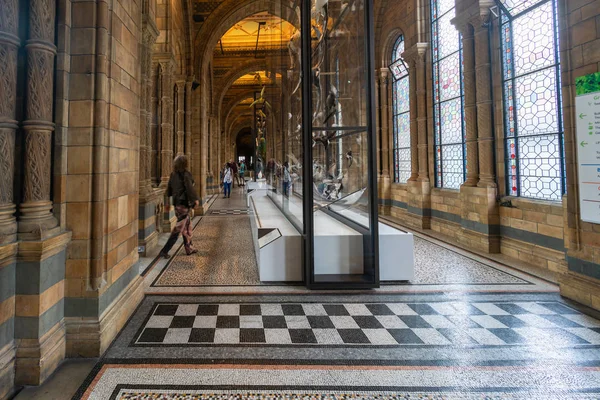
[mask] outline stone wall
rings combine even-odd
[[[565,115],[565,144],[567,171],[567,205],[565,214],[568,230],[566,237],[568,273],[562,275],[560,281],[562,294],[570,298],[596,309],[600,309],[600,225],[581,221],[579,217],[577,175],[577,161],[575,129],[576,124],[574,103],[575,89],[575,78],[600,71],[600,3],[596,0],[562,1],[559,12],[565,22],[561,27],[561,54],[563,74],[563,84]]]
[[[576,178],[576,150],[574,144],[574,78],[598,71],[600,62],[600,8],[597,0],[558,1],[561,64],[563,69],[563,98],[565,130],[565,146],[568,190],[561,202],[549,202],[506,196],[502,80],[498,21],[489,11],[496,3],[488,0],[456,0],[456,17],[453,23],[463,36],[465,95],[469,176],[459,190],[438,189],[433,183],[433,113],[429,2],[406,1],[399,4],[381,0],[376,2],[379,11],[376,23],[376,50],[379,73],[378,87],[381,94],[379,128],[381,158],[379,184],[381,214],[394,216],[408,226],[430,230],[466,248],[484,252],[500,253],[557,273],[562,294],[595,308],[600,308],[599,284],[600,272],[600,229],[598,225],[581,222],[578,212],[578,189]],[[392,162],[391,84],[387,66],[392,44],[401,32],[406,41],[405,59],[414,70],[410,73],[411,85],[411,131],[413,175],[407,184],[391,183],[393,167]]]
[[[126,294],[141,298],[141,280],[134,266],[138,258],[138,186],[140,133],[140,96],[142,87],[140,63],[141,2],[134,0],[117,0],[112,2],[96,1],[73,2],[72,6],[70,87],[69,96],[69,130],[72,140],[68,142],[66,153],[68,167],[66,176],[67,228],[72,232],[73,240],[69,245],[66,267],[66,286],[65,315],[67,322],[67,356],[97,356],[105,350],[135,306],[136,302],[129,302],[120,310],[118,320],[110,311]]]

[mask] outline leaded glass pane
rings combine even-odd
[[[516,19],[512,22],[513,34],[514,75],[517,76],[546,67],[556,64],[555,56],[554,33],[552,6],[551,1],[536,8]]]
[[[405,46],[403,36],[400,36],[395,44],[392,54],[392,62],[390,67],[394,80],[392,88],[393,104],[393,118],[394,178],[395,182],[405,183],[411,175],[410,128],[410,106],[408,69],[401,56],[404,51]]]
[[[410,113],[404,113],[395,117],[397,122],[396,125],[397,129],[396,142],[396,148],[410,148]]]
[[[437,17],[441,16],[449,11],[455,7],[455,0],[440,0],[438,1],[437,2]]]
[[[462,63],[461,36],[451,22],[455,15],[455,0],[432,0],[432,41],[434,104],[434,135],[436,186],[440,187],[458,189],[465,179],[464,113],[463,101],[464,91],[462,73]]]
[[[556,69],[551,68],[516,79],[518,136],[543,134],[548,133],[555,133],[559,132],[559,127],[556,90]]]
[[[456,52],[456,53],[444,59],[439,62],[439,87],[440,101],[443,101],[459,97],[461,94],[460,52]]]
[[[442,103],[440,108],[441,144],[450,144],[461,143],[463,140],[461,109],[462,105],[460,97],[459,98]]]
[[[410,110],[409,82],[409,79],[402,79],[396,82],[396,89],[399,95],[396,98],[397,102],[396,114],[407,112]]]
[[[398,155],[397,160],[398,165],[397,174],[397,181],[401,183],[407,182],[411,175],[411,159],[410,148],[404,148],[397,150]]]
[[[437,44],[437,49],[433,49],[437,54],[436,60],[439,60],[459,50],[460,46],[459,33],[451,23],[451,21],[454,17],[454,9],[440,18],[437,23],[438,25],[438,31],[437,35],[438,39]]]
[[[507,193],[511,195],[558,201],[564,192],[563,136],[560,84],[560,68],[557,49],[558,36],[555,15],[556,0],[546,1],[515,1],[501,0],[502,4],[508,9],[510,16],[503,12],[501,18],[502,24],[500,28],[503,59],[504,85],[503,83],[506,141]]]
[[[511,16],[515,16],[520,13],[540,3],[545,0],[500,0],[500,2],[507,10]]]
[[[462,143],[457,145],[441,146],[441,158],[443,162],[442,176],[444,188],[459,189],[464,180],[463,153]]]
[[[521,195],[527,197],[531,197],[549,200],[560,200],[562,193],[562,177],[560,139],[559,135],[542,136],[528,137],[519,139],[519,161],[520,173]]]

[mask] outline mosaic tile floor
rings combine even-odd
[[[258,272],[251,235],[249,219],[244,196],[240,188],[232,192],[232,199],[216,198],[208,213],[197,226],[194,235],[194,242],[199,251],[197,255],[187,256],[180,251],[172,259],[161,264],[149,283],[151,288],[161,288],[223,286],[254,286],[265,285],[258,279]],[[532,285],[540,281],[525,274],[520,274],[507,268],[473,257],[425,239],[414,236],[415,266],[415,278],[410,285]]]
[[[597,314],[581,309],[553,294],[480,294],[466,295],[430,294],[406,295],[312,295],[294,296],[147,296],[73,399],[420,399],[600,399],[600,321]]]

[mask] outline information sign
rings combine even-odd
[[[579,174],[580,214],[583,221],[594,223],[600,223],[600,72],[594,74],[583,76],[576,79],[576,88],[577,92],[576,103],[577,139]]]

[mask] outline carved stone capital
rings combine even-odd
[[[429,48],[429,43],[417,43],[410,48],[405,50],[402,54],[402,58],[407,62],[417,64],[424,64],[427,52]]]
[[[142,17],[142,28],[143,44],[149,46],[153,46],[156,41],[157,37],[159,36],[160,32],[154,20],[147,15],[149,14],[144,14]]]
[[[473,37],[473,32],[472,25],[471,21],[473,17],[472,14],[466,12],[456,16],[456,17],[451,20],[451,24],[455,26],[456,29],[460,32],[464,39],[466,37]]]

